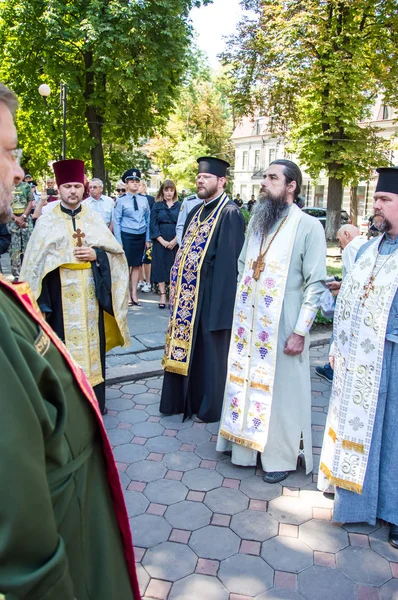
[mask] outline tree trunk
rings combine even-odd
[[[94,78],[93,67],[93,53],[88,51],[84,54],[85,68],[85,89],[84,93],[86,104],[85,114],[90,134],[94,141],[94,145],[91,152],[93,176],[99,178],[104,182],[105,176],[104,155],[102,143],[102,137],[103,121],[102,117],[97,111],[94,105],[95,95],[100,91],[95,88],[101,88],[101,92],[105,90],[105,81],[97,81],[97,86]]]
[[[358,190],[357,186],[351,186],[350,191],[350,218],[353,225],[357,226],[358,224]]]
[[[343,184],[341,179],[338,179],[331,174],[329,177],[328,184],[327,211],[327,216],[325,232],[327,241],[332,241],[336,240],[336,235],[340,226],[341,218],[341,209],[343,193]]]
[[[105,176],[104,155],[102,143],[102,132],[93,132],[90,127],[90,132],[92,136],[95,140],[95,144],[91,151],[93,177],[97,177],[103,181],[105,180]]]

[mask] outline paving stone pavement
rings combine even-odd
[[[332,501],[317,490],[315,482],[331,385],[316,376],[314,368],[327,362],[327,346],[311,347],[312,406],[314,473],[307,476],[301,467],[280,484],[270,485],[263,482],[261,468],[243,468],[232,465],[229,458],[216,451],[217,424],[181,423],[181,416],[163,417],[159,412],[159,396],[162,384],[161,377],[107,387],[108,414],[104,419],[117,463],[124,492],[135,546],[141,592],[144,600],[398,600],[398,552],[388,544],[388,528],[382,522],[373,527],[366,524],[337,525],[332,522]]]

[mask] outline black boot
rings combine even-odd
[[[393,547],[398,549],[398,525],[394,524],[390,524],[389,541],[390,543]]]

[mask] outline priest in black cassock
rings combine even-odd
[[[244,240],[244,220],[241,212],[225,193],[227,162],[213,157],[198,158],[197,196],[204,201],[192,209],[187,218],[184,229],[184,237],[171,272],[170,291],[170,316],[163,365],[165,372],[159,411],[166,415],[183,413],[184,419],[193,416],[197,422],[217,422],[221,415],[227,367],[227,362],[237,282],[237,262]]]
[[[130,341],[127,324],[128,282],[128,268],[123,250],[99,215],[88,207],[81,204],[84,192],[84,164],[82,160],[71,159],[56,162],[53,166],[61,201],[53,210],[39,217],[25,253],[20,279],[29,283],[40,308],[51,326],[65,344],[75,360],[83,369],[95,391],[101,412],[105,415],[105,353],[117,345],[129,345]]]

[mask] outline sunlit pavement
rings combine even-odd
[[[315,367],[327,361],[327,346],[311,348],[313,448],[315,466],[314,473],[306,476],[303,468],[292,474],[282,484],[268,485],[263,482],[261,469],[235,467],[226,456],[215,451],[218,424],[181,423],[181,417],[162,417],[158,410],[162,377],[108,387],[106,425],[117,462],[130,518],[142,595],[147,600],[389,600],[398,598],[398,552],[388,544],[388,528],[382,524],[373,527],[363,524],[339,526],[331,522],[332,502],[316,489],[316,477],[331,385],[315,376]]]

